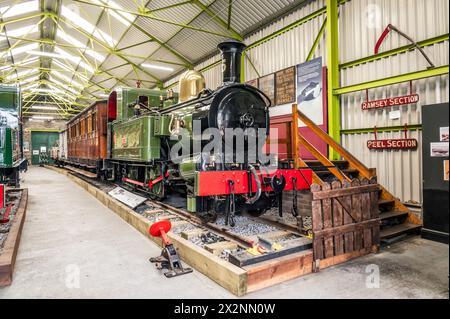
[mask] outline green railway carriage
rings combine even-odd
[[[19,88],[11,86],[4,86],[0,85],[0,183],[8,183],[13,186],[19,187],[19,171],[27,169],[27,161],[23,153],[23,134],[22,127],[21,98],[21,93]]]

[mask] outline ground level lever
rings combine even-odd
[[[194,272],[191,268],[183,268],[181,261],[179,257],[176,249],[170,240],[167,236],[167,234],[170,230],[172,226],[170,222],[171,221],[163,220],[155,223],[150,227],[149,232],[151,236],[156,237],[162,238],[163,248],[162,252],[160,256],[155,258],[150,258],[150,262],[155,264],[156,268],[160,270],[168,270],[163,274],[168,278],[170,278]]]

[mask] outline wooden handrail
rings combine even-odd
[[[299,119],[321,139],[341,155],[349,164],[350,168],[357,169],[363,177],[369,179],[375,176],[374,171],[368,168],[361,162],[338,143],[330,136],[325,132],[303,113],[298,110],[297,104],[293,104],[293,113],[296,111]]]

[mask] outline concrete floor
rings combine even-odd
[[[32,167],[23,177],[23,187],[29,188],[29,204],[17,261],[13,285],[0,289],[0,299],[5,298],[234,298],[231,294],[198,272],[169,280],[160,274],[148,261],[148,257],[158,255],[160,249],[65,176],[46,169]],[[248,298],[448,298],[449,249],[447,245],[427,241],[416,237],[394,245],[375,255],[371,255],[313,274],[248,295]],[[379,288],[370,288],[371,277],[375,283],[379,282]]]

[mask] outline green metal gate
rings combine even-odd
[[[51,132],[31,131],[31,141],[32,161],[32,165],[39,165],[40,152],[45,152],[47,155],[48,160],[49,158],[49,163],[54,163],[50,158],[50,151],[57,141],[59,137],[59,133],[55,132]]]

